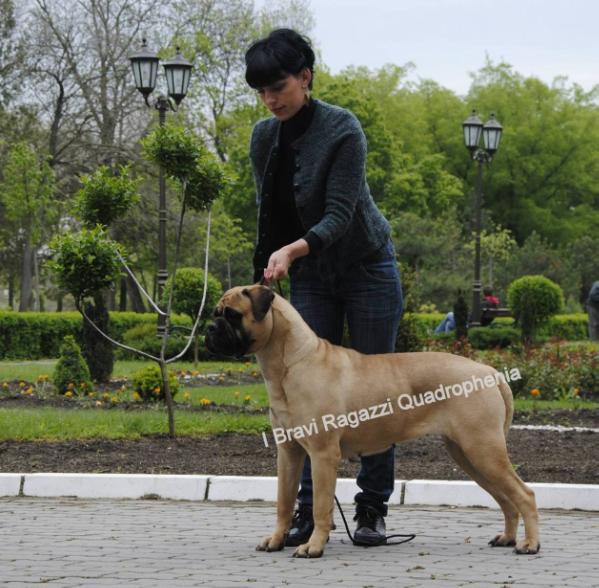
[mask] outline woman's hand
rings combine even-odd
[[[307,241],[302,238],[272,253],[269,259],[268,265],[264,272],[264,280],[268,283],[273,280],[278,280],[287,277],[289,268],[296,258],[306,256],[309,252],[309,247]]]

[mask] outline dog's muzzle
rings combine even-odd
[[[236,357],[241,357],[247,354],[251,341],[247,335],[242,329],[233,327],[224,317],[218,317],[208,326],[205,341],[207,349],[212,353]]]

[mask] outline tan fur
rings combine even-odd
[[[258,285],[229,290],[221,300],[221,305],[230,305],[244,314],[243,325],[256,341],[249,350],[256,354],[268,390],[272,427],[287,429],[309,425],[313,418],[319,426],[324,414],[340,415],[388,402],[393,405],[393,414],[362,422],[356,428],[346,427],[325,431],[321,425],[318,433],[278,444],[278,492],[277,521],[274,531],[260,542],[257,549],[270,551],[283,548],[285,535],[289,528],[305,453],[311,457],[314,488],[314,532],[307,543],[298,547],[294,555],[301,557],[321,556],[330,533],[337,468],[340,458],[378,453],[396,443],[429,434],[442,435],[449,452],[465,472],[496,499],[504,513],[505,529],[490,542],[494,545],[514,545],[519,514],[523,517],[526,536],[515,545],[519,553],[536,553],[539,547],[538,518],[534,494],[515,473],[507,456],[506,437],[513,416],[513,403],[510,387],[503,382],[471,393],[469,397],[457,396],[405,410],[398,407],[397,399],[402,393],[414,397],[443,385],[461,384],[474,376],[483,378],[496,372],[493,368],[459,356],[433,352],[367,355],[331,344],[315,335],[292,306],[279,295],[274,298],[270,311],[262,321],[255,321],[251,312],[250,296],[258,295]]]

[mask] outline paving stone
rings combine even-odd
[[[340,527],[332,534],[323,559],[303,560],[292,558],[293,548],[273,553],[255,552],[256,542],[271,530],[275,519],[274,505],[267,503],[187,503],[163,501],[52,499],[0,497],[0,554],[1,584],[10,587],[37,585],[43,577],[47,585],[65,588],[123,586],[135,588],[211,586],[232,588],[236,586],[313,588],[324,585],[358,588],[394,585],[442,588],[492,586],[555,586],[572,588],[599,586],[599,514],[550,510],[540,511],[542,551],[536,556],[516,556],[511,549],[490,548],[486,541],[501,529],[501,518],[495,510],[434,507],[391,507],[387,523],[389,532],[417,532],[415,541],[401,545],[365,549],[353,546]]]

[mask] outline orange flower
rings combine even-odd
[[[541,392],[538,388],[535,388],[531,390],[530,393],[532,396],[536,397],[540,396]]]

